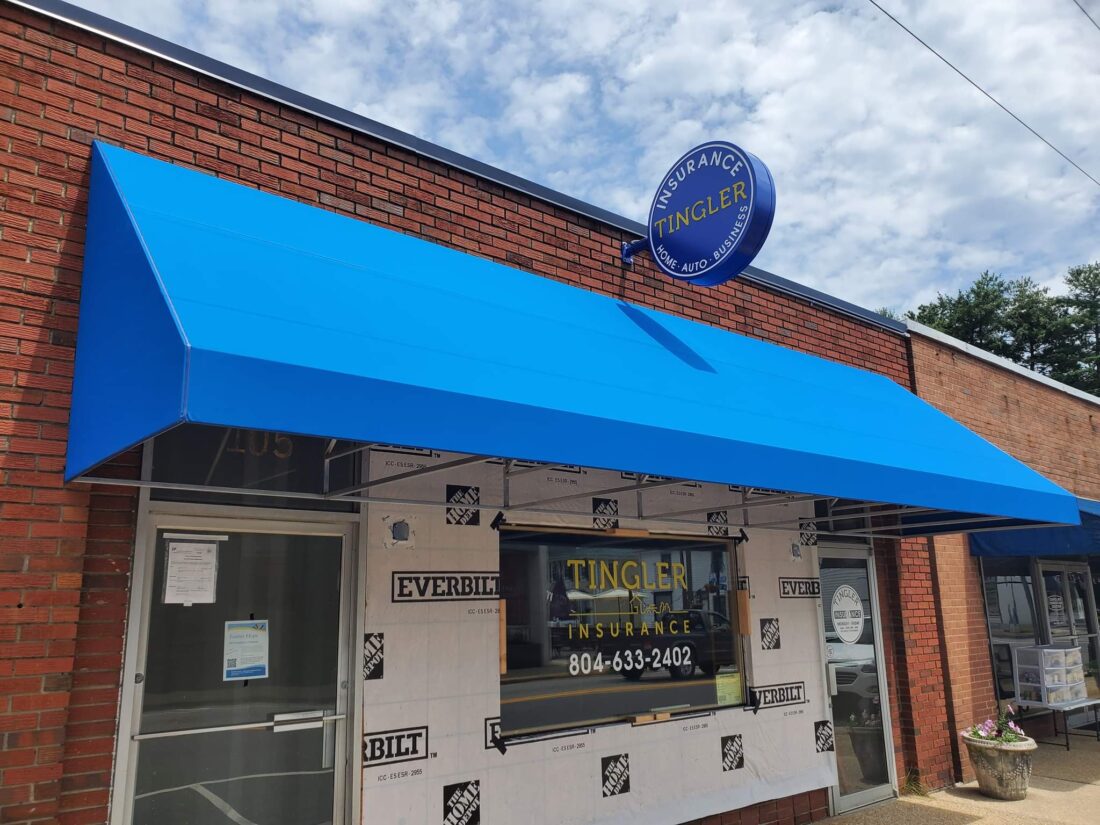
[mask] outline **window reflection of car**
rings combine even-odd
[[[845,716],[858,713],[877,705],[879,697],[879,684],[873,644],[849,644],[842,642],[835,632],[826,632],[827,661],[835,682],[836,693],[833,698],[834,710]]]
[[[645,670],[653,670],[651,655],[654,648],[662,650],[677,648],[689,650],[689,656],[682,658],[679,664],[671,663],[665,667],[672,679],[681,679],[691,677],[697,667],[704,675],[711,676],[717,674],[722,667],[735,664],[736,660],[733,634],[729,619],[718,612],[695,609],[679,615],[686,616],[689,632],[644,637],[637,641],[620,640],[618,650],[641,649],[646,662]],[[641,679],[644,671],[637,669],[622,671],[624,677],[633,680]]]

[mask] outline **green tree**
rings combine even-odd
[[[1009,302],[1004,313],[1004,324],[1009,334],[1010,348],[1007,357],[1028,368],[1047,375],[1064,374],[1075,365],[1075,348],[1071,341],[1073,334],[1066,309],[1061,301],[1051,296],[1047,287],[1041,287],[1030,278],[1025,277],[1011,282],[1009,286]]]
[[[930,303],[919,306],[916,311],[907,313],[907,317],[940,330],[959,339],[998,355],[1012,357],[1012,344],[1007,326],[1006,315],[1011,299],[1012,285],[1001,276],[987,270],[982,273],[968,289],[959,291],[953,296],[941,293]]]
[[[1074,366],[1067,371],[1066,382],[1093,394],[1100,395],[1100,262],[1070,268],[1065,279],[1067,293],[1061,300],[1067,311],[1068,323],[1071,329],[1071,345],[1076,349]]]

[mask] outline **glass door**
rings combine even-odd
[[[1042,603],[1044,607],[1047,638],[1050,643],[1068,647],[1079,647],[1085,667],[1086,687],[1091,698],[1100,697],[1100,684],[1098,680],[1098,659],[1100,655],[1100,635],[1089,566],[1082,562],[1057,562],[1039,561]]]
[[[851,550],[819,548],[819,561],[827,679],[831,705],[839,785],[832,790],[834,812],[838,813],[893,797],[895,793],[893,750],[883,668],[873,561],[867,549]]]
[[[218,529],[158,529],[146,566],[146,599],[134,691],[134,710],[129,755],[129,824],[138,825],[180,825],[199,822],[214,825],[318,825],[343,821],[346,760],[348,552],[346,535],[245,532],[229,523]]]

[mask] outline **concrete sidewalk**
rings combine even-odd
[[[1016,802],[1005,802],[981,797],[974,782],[923,797],[907,795],[900,799],[826,820],[841,825],[964,825],[993,823],[1051,825],[1095,825],[1100,822],[1100,742],[1081,736],[1073,736],[1071,740],[1072,749],[1068,752],[1060,747],[1041,745],[1033,757],[1033,772],[1027,799]]]

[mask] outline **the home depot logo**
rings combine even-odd
[[[480,796],[479,781],[475,780],[444,786],[443,793],[444,816],[443,821],[444,825],[480,825]]]
[[[763,650],[777,650],[781,648],[780,625],[778,618],[760,618],[761,645]]]
[[[384,633],[365,633],[363,647],[363,679],[368,680],[383,679],[384,649]]]
[[[476,486],[456,485],[447,484],[446,489],[446,503],[450,506],[446,507],[445,518],[447,525],[468,526],[476,526],[480,524],[480,488]]]
[[[630,792],[629,761],[628,753],[605,757],[601,761],[602,795],[604,798]]]
[[[593,529],[617,529],[619,525],[619,504],[617,499],[593,497],[592,501]]]
[[[722,737],[721,742],[722,763],[724,772],[744,768],[744,756],[742,734],[736,734]]]
[[[819,598],[821,594],[819,578],[800,578],[780,577],[779,582],[780,598]]]
[[[816,749],[818,753],[825,752],[830,752],[834,750],[834,733],[832,721],[827,720],[814,722],[815,739]]]
[[[729,519],[727,510],[710,511],[706,515],[708,534],[712,536],[729,537]]]
[[[365,767],[420,760],[428,758],[428,726],[410,728],[371,732],[364,735],[363,752],[363,760]]]

